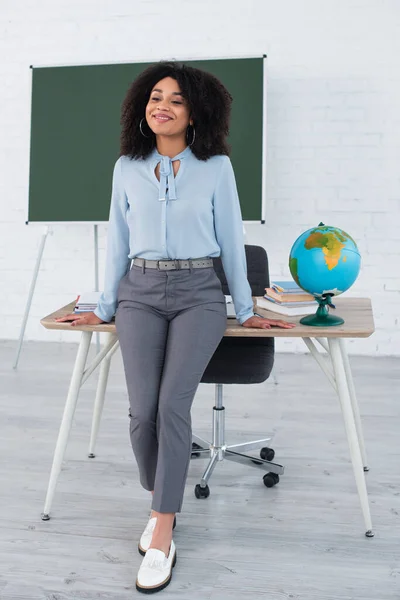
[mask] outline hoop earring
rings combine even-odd
[[[189,125],[187,129],[186,136],[187,140],[188,138],[188,133],[189,127],[192,127],[193,131],[193,138],[191,142],[192,143],[188,143],[188,146],[192,146],[195,140],[195,129],[193,125]]]
[[[143,133],[142,126],[142,122],[146,119],[142,118],[140,122],[139,127],[141,133],[145,138],[149,138],[152,136],[148,136]]]

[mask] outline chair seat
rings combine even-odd
[[[222,339],[211,360],[208,364],[203,374],[201,381],[202,383],[241,384],[263,383],[270,375],[274,361],[274,338],[227,338]]]

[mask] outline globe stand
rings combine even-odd
[[[342,318],[329,314],[329,307],[335,309],[335,307],[332,303],[330,293],[321,297],[315,297],[319,305],[317,310],[315,314],[303,317],[300,321],[301,324],[306,325],[320,327],[327,327],[340,325],[344,323],[344,321]]]

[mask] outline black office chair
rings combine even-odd
[[[193,434],[192,439],[192,458],[210,458],[209,463],[200,482],[195,488],[196,498],[207,498],[210,493],[208,482],[217,463],[225,459],[251,466],[267,471],[263,478],[264,484],[271,488],[279,482],[279,475],[285,471],[282,466],[271,462],[275,455],[274,450],[266,446],[271,438],[264,439],[228,446],[225,442],[225,409],[223,405],[223,384],[252,384],[264,382],[270,375],[274,360],[274,339],[257,337],[224,337],[221,341],[202,376],[201,383],[215,383],[215,404],[213,408],[213,430],[211,443]],[[265,249],[259,246],[245,245],[247,273],[253,296],[263,296],[269,284],[268,258]],[[215,258],[214,267],[221,282],[224,294],[230,295],[221,260]],[[241,453],[261,448],[260,458]]]

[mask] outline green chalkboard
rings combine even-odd
[[[113,166],[119,154],[120,108],[128,88],[137,75],[151,63],[120,64],[32,68],[32,107],[28,222],[88,222],[95,223],[108,221]],[[181,61],[212,73],[222,81],[233,97],[231,128],[229,142],[232,147],[231,158],[235,172],[244,220],[261,221],[262,211],[263,114],[263,87],[264,57],[257,58]]]

